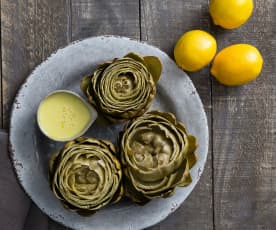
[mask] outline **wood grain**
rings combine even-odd
[[[67,33],[68,21],[68,2],[65,0],[19,0],[1,0],[1,31],[2,63],[3,97],[3,103],[4,107],[3,116],[3,124],[5,128],[8,128],[9,122],[9,115],[12,102],[17,90],[21,84],[35,66],[44,60],[55,50],[62,46],[64,46],[69,42],[70,38]],[[50,220],[49,221],[49,230],[57,230],[66,229]]]
[[[72,1],[72,39],[76,40],[92,36],[103,35],[117,35],[130,37],[135,39],[139,39],[140,35],[139,24],[139,0],[118,0],[114,1],[104,0],[99,1],[95,0],[79,0],[75,1]]]
[[[0,129],[4,128],[3,127],[3,105],[2,100],[3,102],[2,83],[2,63],[0,66]],[[0,52],[1,57],[0,55],[1,58],[2,56],[2,52]],[[1,42],[1,37],[0,40]]]
[[[254,230],[260,229],[271,230],[276,228],[276,181],[275,177],[276,173],[276,133],[275,129],[276,125],[276,98],[275,89],[276,85],[275,72],[276,55],[275,44],[275,14],[276,10],[275,5],[275,1],[269,0],[267,1],[257,0],[254,12],[252,17],[247,24],[236,30],[228,31],[213,27],[212,29],[215,33],[218,40],[219,49],[234,43],[249,43],[255,45],[261,52],[264,58],[264,64],[261,76],[255,81],[247,85],[240,87],[224,87],[213,80],[213,141],[214,157],[215,225],[216,229],[231,229]]]
[[[141,0],[141,35],[142,39],[157,46],[166,52],[172,57],[173,50],[175,43],[181,34],[191,29],[203,29],[208,30],[209,26],[208,5],[207,1],[201,0],[192,1],[170,0],[162,1],[162,5],[159,0]],[[189,229],[193,230],[198,229],[213,229],[212,196],[212,156],[210,151],[209,152],[208,159],[201,179],[193,192],[179,209],[160,224],[150,229],[160,229],[164,230],[169,229],[180,230],[185,229]],[[209,127],[211,127],[211,88],[210,80],[208,77],[208,70],[205,69],[201,71],[190,75],[203,101],[208,118],[209,123]],[[210,146],[210,150],[213,148]]]
[[[0,127],[2,130],[3,126],[3,102],[2,104],[3,98],[3,94],[2,90],[3,92],[2,85],[2,46],[0,49],[0,62],[1,60],[0,69]],[[1,16],[1,1],[0,4],[0,19],[2,19]],[[0,31],[2,27],[1,22],[0,27]],[[3,36],[0,36],[0,42],[2,45],[1,41],[1,37]]]
[[[18,88],[33,68],[42,61],[56,49],[67,44],[68,40],[67,33],[67,1],[65,0],[60,1],[50,0],[1,0],[1,10],[2,60],[3,99],[4,111],[3,118],[4,127],[8,129],[10,107],[16,92]]]
[[[208,12],[208,1],[200,0],[150,0],[118,0],[114,1],[102,0],[1,0],[1,55],[2,59],[0,89],[0,125],[8,129],[10,106],[18,88],[33,68],[55,50],[71,41],[97,35],[112,34],[131,37],[144,40],[159,47],[171,56],[175,42],[182,33],[191,29],[204,29],[214,34],[217,39],[219,49],[234,43],[249,43],[258,47],[264,57],[264,67],[261,77],[254,82],[242,87],[225,87],[217,83],[214,79],[210,80],[208,68],[190,75],[203,101],[207,113],[210,130],[210,148],[207,164],[199,184],[181,207],[173,214],[160,224],[150,229],[172,229],[176,230],[189,229],[197,230],[208,229],[274,230],[276,225],[276,111],[276,79],[274,75],[276,60],[276,24],[276,0],[257,0],[253,15],[247,24],[236,30],[224,30],[212,25]],[[68,229],[50,220],[48,220],[49,230],[63,230]]]

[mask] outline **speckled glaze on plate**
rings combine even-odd
[[[42,210],[53,219],[71,228],[81,230],[95,229],[100,230],[112,229],[117,230],[143,229],[161,221],[179,207],[191,192],[197,183],[203,170],[206,161],[208,149],[208,129],[206,116],[200,98],[188,76],[176,66],[174,62],[164,52],[153,46],[123,37],[105,36],[98,36],[79,41],[59,50],[36,68],[21,87],[15,99],[11,115],[10,130],[10,145],[11,157],[19,180],[26,192],[38,206]],[[128,200],[124,200],[115,205],[109,206],[99,211],[91,217],[83,217],[73,212],[66,210],[54,196],[49,187],[48,178],[48,162],[51,154],[63,145],[50,140],[41,133],[36,122],[36,111],[41,100],[52,91],[64,89],[74,91],[84,96],[81,92],[79,86],[81,78],[85,75],[92,72],[98,64],[116,57],[121,57],[132,51],[145,55],[152,55],[157,56],[161,59],[163,67],[161,78],[158,83],[156,97],[151,108],[174,113],[179,120],[184,122],[189,133],[197,137],[199,144],[198,150],[199,160],[191,171],[193,182],[186,188],[177,188],[175,195],[166,199],[156,199],[143,206],[139,206]],[[107,139],[116,143],[118,133],[122,128],[123,124],[117,125],[106,125],[98,119],[92,126],[85,135],[93,137]]]

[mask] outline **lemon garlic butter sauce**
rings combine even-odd
[[[44,133],[46,135],[50,138],[59,141],[66,141],[74,138],[83,132],[88,127],[91,120],[91,111],[87,104],[80,98],[75,94],[64,91],[57,91],[50,95],[45,98],[39,105],[37,117],[39,126]]]

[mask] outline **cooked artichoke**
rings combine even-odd
[[[73,141],[68,142],[60,151],[53,155],[50,162],[49,179],[51,188],[55,195],[62,203],[66,208],[77,212],[82,215],[88,215],[92,214],[97,210],[105,206],[110,203],[115,203],[119,201],[123,194],[123,187],[121,183],[122,173],[121,167],[119,162],[115,156],[115,147],[111,142],[92,138],[81,137]]]
[[[152,199],[157,197],[161,197],[165,198],[170,196],[174,193],[176,186],[188,186],[192,181],[189,170],[197,162],[197,156],[195,152],[197,145],[196,137],[187,134],[183,124],[177,121],[173,114],[156,111],[151,111],[127,124],[120,136],[120,145],[121,161],[125,177],[124,184],[125,195],[131,198],[134,202],[142,204],[147,202]]]
[[[144,114],[150,106],[153,99],[156,94],[156,83],[161,75],[162,67],[160,60],[156,57],[152,56],[148,56],[142,57],[135,53],[130,53],[122,58],[114,59],[113,61],[104,63],[97,68],[92,75],[84,77],[81,82],[81,88],[90,101],[96,108],[96,109],[112,122],[121,122]]]

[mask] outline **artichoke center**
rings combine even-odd
[[[76,187],[84,185],[88,186],[87,187],[87,189],[92,190],[96,189],[97,186],[99,182],[99,176],[87,166],[83,166],[76,172],[75,177],[75,183]]]
[[[123,94],[127,94],[131,92],[134,88],[135,86],[134,82],[134,78],[132,74],[133,73],[123,73],[116,76],[114,83],[114,88],[116,93]]]
[[[160,133],[159,133],[152,131],[148,131],[150,132],[145,132],[137,135],[131,146],[134,157],[138,164],[144,167],[149,168],[156,168],[161,167],[169,162],[171,154],[172,154],[172,147],[170,142],[165,136]]]

